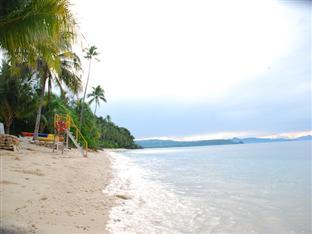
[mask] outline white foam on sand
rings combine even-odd
[[[112,156],[113,179],[111,184],[106,188],[106,192],[118,198],[118,205],[112,208],[110,215],[110,220],[107,227],[111,233],[199,233],[201,230],[194,230],[194,223],[205,217],[201,214],[201,210],[192,205],[192,200],[179,194],[174,193],[171,187],[149,179],[149,171],[138,166],[130,158],[118,153],[110,153]],[[219,224],[214,220],[214,225]]]

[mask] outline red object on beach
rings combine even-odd
[[[32,137],[33,135],[33,133],[29,132],[21,132],[23,137]]]
[[[67,128],[65,121],[57,121],[56,124],[56,128],[58,132],[64,132]]]

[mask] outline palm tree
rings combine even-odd
[[[57,40],[65,32],[74,33],[75,25],[74,19],[69,9],[69,0],[18,0],[10,1],[0,0],[0,46],[8,56],[12,65],[23,62],[26,62],[34,68],[37,64],[38,54],[48,63],[49,67],[57,68],[57,63],[55,63],[51,54],[46,51],[42,44]]]
[[[111,122],[111,116],[109,115],[107,115],[105,119],[107,122]]]
[[[66,66],[61,62],[67,60],[62,60],[61,52],[70,50],[70,46],[75,37],[75,21],[69,9],[69,0],[28,0],[2,1],[0,3],[0,46],[8,57],[13,68],[17,64],[24,62],[37,71],[37,77],[39,81],[41,92],[36,121],[34,135],[35,140],[38,134],[46,82],[48,80],[50,88],[53,80],[59,85],[63,82],[66,86],[74,91],[80,85],[80,81],[77,77],[66,74]],[[63,54],[66,58],[69,54]]]
[[[48,80],[48,89],[50,90],[53,82],[59,87],[61,91],[61,95],[64,95],[64,91],[63,87],[64,85],[71,91],[76,94],[78,93],[81,87],[81,79],[77,73],[81,70],[80,61],[79,56],[70,51],[63,53],[59,54],[58,57],[60,61],[60,70],[57,74],[56,71],[49,67],[47,63],[43,60],[38,60],[38,64],[40,79],[40,99],[37,114],[34,133],[34,140],[38,139],[38,135],[40,124],[42,108],[44,103],[44,98],[46,83]],[[50,91],[47,92],[50,93]]]
[[[96,46],[92,46],[89,48],[85,49],[86,54],[85,57],[85,58],[89,60],[89,66],[87,80],[86,84],[82,101],[84,104],[87,89],[89,81],[90,74],[91,68],[91,63],[93,58],[99,61],[96,57],[96,56],[100,54],[97,52],[97,48]],[[83,119],[83,117],[84,105],[82,105],[81,108],[80,119],[79,128],[80,130],[82,125]]]
[[[90,99],[89,104],[93,103],[95,100],[95,104],[94,115],[96,114],[97,106],[100,106],[100,100],[105,101],[103,102],[107,102],[107,101],[104,95],[104,91],[99,84],[98,86],[94,87],[93,86],[93,90],[92,93],[88,94],[88,98],[91,97],[91,101]]]

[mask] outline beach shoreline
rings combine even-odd
[[[16,152],[0,150],[1,170],[0,188],[1,206],[0,221],[1,219],[0,233],[110,233],[106,228],[109,218],[111,208],[115,205],[116,197],[105,192],[105,188],[108,186],[112,179],[112,172],[110,156],[107,151],[102,151],[95,153],[90,152],[87,158],[83,158],[75,148],[63,154],[60,152],[53,152],[49,148],[33,145],[25,141],[22,142],[20,151]]]

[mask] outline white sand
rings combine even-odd
[[[51,149],[37,146],[27,143],[23,143],[20,152],[16,152],[0,150],[1,170],[0,186],[1,206],[0,221],[1,219],[0,233],[109,233],[106,229],[110,208],[115,204],[115,198],[101,191],[110,183],[111,177],[111,172],[109,155],[103,152],[99,153],[89,153],[88,158],[84,158],[75,150],[71,150],[63,155],[59,152],[53,154]]]

